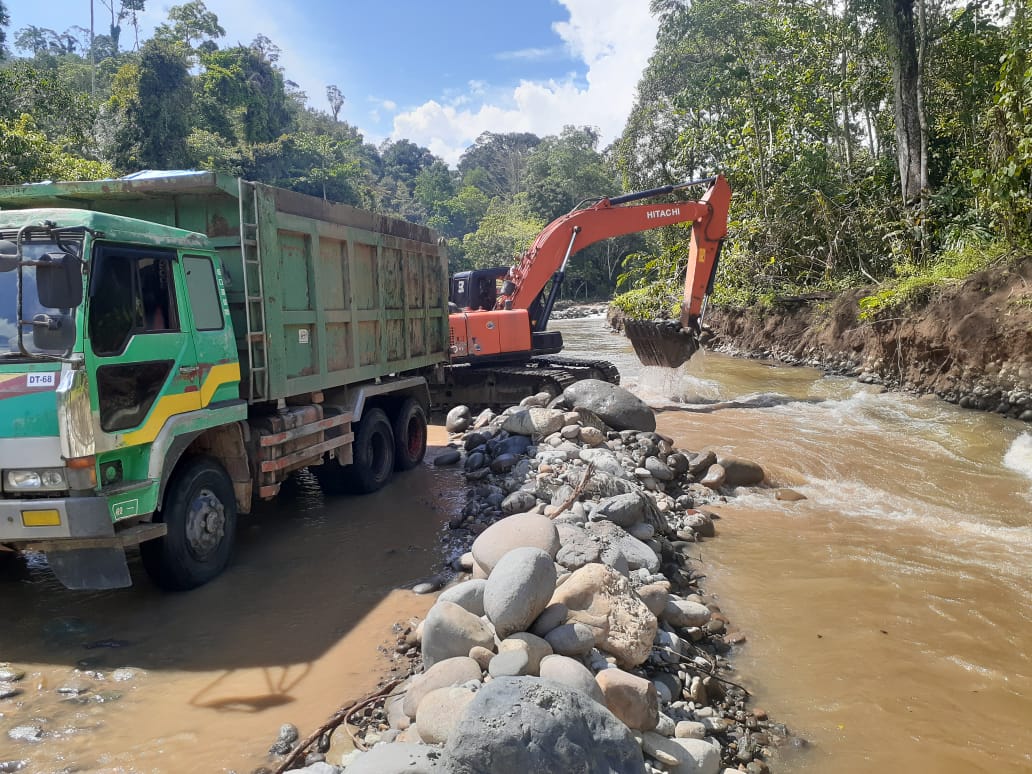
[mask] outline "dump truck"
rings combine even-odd
[[[131,584],[125,549],[138,544],[144,567],[159,587],[181,591],[209,582],[226,568],[233,553],[237,517],[275,494],[291,472],[309,466],[328,491],[371,492],[386,484],[393,472],[416,466],[425,454],[431,383],[442,386],[449,348],[447,259],[442,241],[429,229],[408,222],[221,174],[161,172],[113,180],[0,187],[0,551],[43,551],[56,576],[70,588],[115,588]]]

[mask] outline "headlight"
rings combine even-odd
[[[52,469],[29,470],[7,470],[4,479],[6,491],[47,491],[67,489],[67,482],[64,469],[60,468],[50,468]]]

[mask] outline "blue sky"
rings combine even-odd
[[[347,98],[340,117],[359,127],[371,142],[406,136],[452,162],[482,132],[529,131],[541,135],[557,133],[566,123],[598,126],[606,144],[618,135],[633,102],[634,88],[655,44],[656,22],[648,13],[648,0],[521,0],[515,3],[481,0],[359,2],[341,0],[205,0],[228,33],[222,44],[248,43],[261,32],[280,47],[286,76],[300,85],[314,106],[326,110],[325,85],[337,84]],[[89,26],[90,0],[5,0],[11,16],[9,45],[19,28],[31,24],[61,31],[73,25]],[[140,35],[144,36],[166,17],[170,0],[149,0]],[[103,0],[94,0],[98,35],[106,29]],[[131,30],[125,30],[121,41],[132,45]]]

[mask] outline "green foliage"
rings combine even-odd
[[[0,0],[0,61],[6,58],[6,28],[10,23],[10,18],[4,2]]]
[[[458,163],[458,170],[465,184],[479,187],[490,199],[498,196],[513,197],[526,191],[524,176],[529,154],[540,142],[540,138],[530,133],[503,133],[483,132],[462,155]]]
[[[629,319],[640,320],[669,319],[678,318],[680,311],[683,288],[675,282],[667,280],[647,287],[638,288],[615,296],[611,303]]]
[[[904,308],[924,302],[936,291],[958,283],[971,274],[989,267],[1006,259],[1010,252],[1006,245],[1000,242],[974,245],[946,252],[934,263],[918,266],[914,264],[897,266],[898,277],[881,285],[876,292],[859,300],[860,320],[873,320]]]
[[[545,224],[530,212],[525,193],[507,201],[499,197],[492,200],[476,231],[465,235],[462,244],[468,265],[473,268],[482,268],[510,265],[527,249]]]
[[[0,184],[11,184],[49,180],[87,180],[100,179],[113,176],[114,169],[107,163],[85,159],[64,151],[49,139],[46,134],[36,128],[34,120],[28,115],[23,115],[14,120],[0,119]]]

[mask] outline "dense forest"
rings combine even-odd
[[[724,172],[734,188],[731,233],[722,260],[717,292],[724,301],[751,302],[777,294],[890,280],[884,291],[867,299],[871,312],[937,282],[1024,253],[1032,240],[1032,69],[1027,1],[857,0],[829,4],[768,0],[651,0],[660,25],[657,43],[622,136],[604,149],[593,127],[568,127],[558,136],[491,132],[481,135],[454,167],[406,138],[370,145],[356,128],[338,118],[346,96],[332,84],[321,95],[305,95],[278,63],[280,50],[263,34],[248,45],[226,46],[220,20],[200,0],[172,6],[150,39],[141,39],[137,19],[148,0],[101,0],[103,29],[23,27],[14,31],[0,2],[0,184],[50,179],[97,179],[145,169],[200,168],[226,172],[429,224],[448,238],[453,269],[509,263],[546,223],[586,199]],[[686,250],[685,229],[676,227],[598,244],[571,262],[566,297],[599,298],[630,289],[625,303],[658,311],[675,295]],[[671,297],[656,292],[656,282],[670,289]]]

